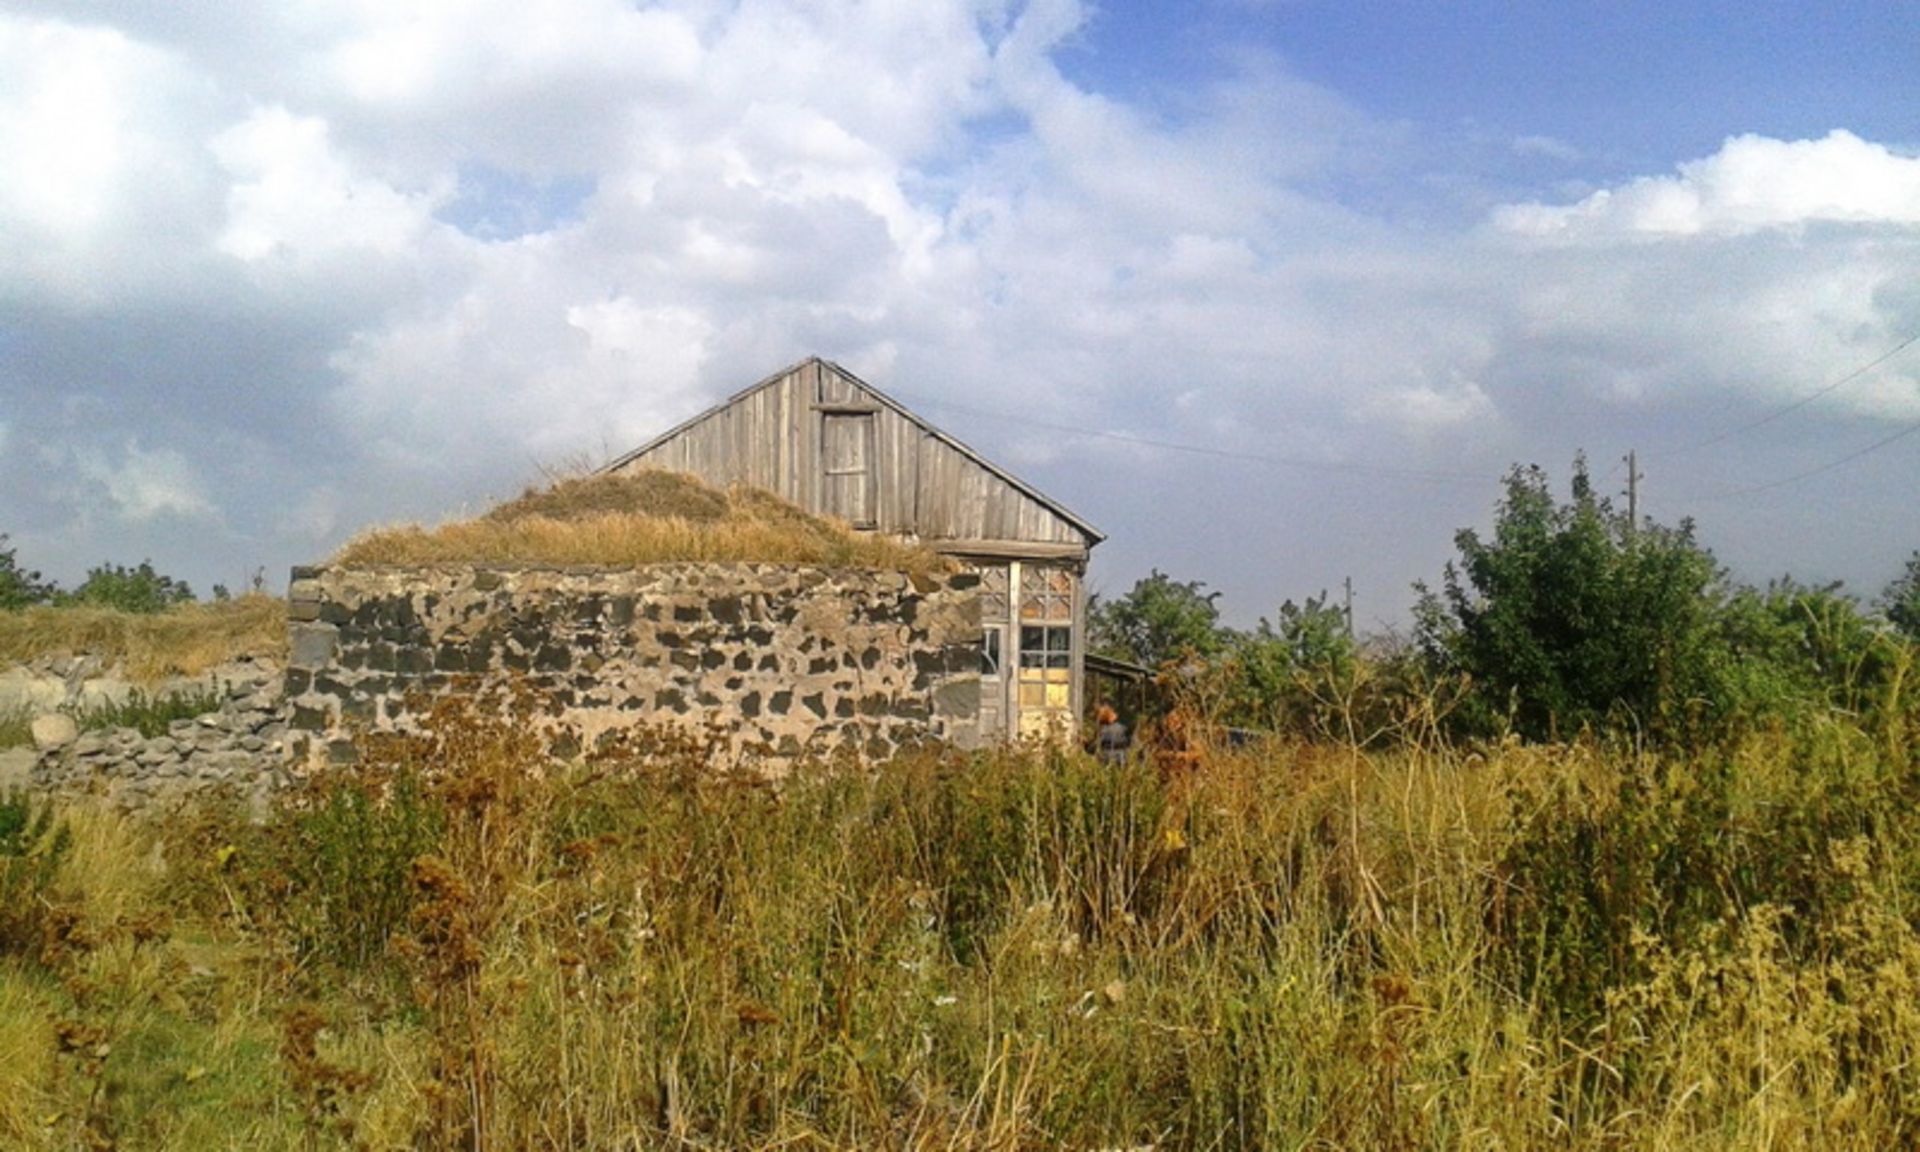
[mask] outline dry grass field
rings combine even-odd
[[[1752,735],[1713,752],[1652,754],[1627,748],[1413,745],[1385,752],[1297,743],[1206,753],[1179,779],[1048,748],[817,767],[774,790],[731,774],[698,742],[644,739],[592,765],[549,765],[515,728],[447,706],[429,737],[379,747],[260,828],[209,810],[141,824],[81,806],[10,805],[0,838],[0,1142],[17,1147],[717,1148],[1886,1149],[1920,1140],[1920,819],[1911,746],[1844,724]]]

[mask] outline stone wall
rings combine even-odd
[[[720,732],[736,756],[776,770],[799,757],[854,752],[875,760],[929,737],[969,747],[976,741],[980,656],[978,577],[970,573],[926,575],[770,565],[677,563],[626,569],[448,566],[396,569],[297,568],[290,585],[291,655],[285,686],[293,727],[307,757],[351,758],[354,731],[408,730],[441,695],[521,690],[538,700],[555,743],[590,749],[638,724]]]
[[[177,679],[137,690],[95,658],[77,657],[16,670],[15,680],[36,685],[35,703],[41,708],[33,726],[38,746],[25,782],[40,790],[100,796],[124,809],[139,810],[217,791],[261,805],[287,780],[287,727],[281,702],[282,668],[272,660],[254,659],[223,666],[203,677]],[[212,706],[197,716],[171,721],[166,732],[149,737],[128,726],[82,731],[69,713],[125,701],[136,690],[155,700],[182,695],[210,700]],[[62,699],[51,685],[63,681],[69,686]]]

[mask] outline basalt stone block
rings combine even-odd
[[[284,675],[283,686],[284,695],[291,697],[306,694],[312,682],[312,673],[306,669],[289,668]]]
[[[364,652],[364,667],[372,671],[391,673],[396,670],[396,651],[393,644],[383,641],[376,641],[366,645]]]
[[[828,711],[823,694],[816,693],[804,696],[801,701],[803,707],[813,714],[816,718],[824,720],[828,716]]]
[[[626,627],[631,625],[635,618],[636,600],[631,596],[615,596],[608,602],[606,616],[608,622],[617,627]]]
[[[778,671],[781,665],[779,655],[768,653],[760,658],[756,668],[761,671]]]
[[[734,670],[745,672],[752,669],[754,661],[752,654],[747,651],[741,651],[735,655],[732,662]]]
[[[338,647],[339,637],[338,628],[328,624],[301,624],[290,627],[290,642],[289,663],[292,668],[315,669],[326,666],[333,658]]]
[[[739,701],[739,712],[745,717],[750,719],[758,717],[761,713],[762,701],[762,696],[760,692],[754,691],[745,694]]]
[[[350,765],[359,762],[359,751],[351,740],[337,739],[328,742],[326,746],[326,754],[329,763],[338,766]]]
[[[395,671],[403,676],[415,677],[424,675],[433,671],[433,654],[424,648],[409,646],[396,649],[395,662]]]
[[[697,671],[700,667],[700,658],[694,653],[682,650],[671,653],[670,661],[673,666],[689,671]]]
[[[747,629],[745,635],[747,642],[758,647],[762,647],[770,645],[774,642],[775,636],[774,632],[768,628],[756,626]]]
[[[337,626],[346,624],[351,621],[353,614],[347,606],[336,601],[326,601],[321,604],[317,618],[324,623]]]
[[[837,667],[838,661],[830,657],[812,657],[808,663],[808,675],[819,675],[829,673]]]
[[[573,664],[573,651],[562,643],[551,643],[540,648],[536,654],[534,665],[537,670],[544,672],[561,672],[570,670]]]
[[[728,659],[725,653],[715,649],[708,649],[701,655],[700,664],[703,669],[710,671],[720,668],[728,663]]]
[[[697,606],[683,605],[674,605],[672,612],[672,618],[675,623],[693,623],[702,620],[705,615]]]
[[[491,592],[499,589],[505,585],[505,578],[500,572],[481,570],[474,572],[471,586],[478,592]]]
[[[851,718],[856,715],[856,706],[852,697],[842,696],[835,701],[833,709],[833,715],[838,718],[845,719]]]
[[[723,625],[734,626],[742,623],[744,612],[741,599],[736,596],[714,598],[708,605],[708,613],[712,619]]]
[[[671,687],[660,689],[655,695],[655,705],[659,710],[683,713],[687,710],[686,698],[680,690]]]
[[[980,705],[980,685],[978,680],[965,679],[947,682],[934,689],[930,698],[935,715],[958,720],[972,720],[978,717]]]
[[[871,670],[878,666],[882,655],[878,647],[870,646],[861,653],[859,660],[862,669]]]
[[[794,692],[786,690],[773,692],[768,699],[767,709],[770,714],[782,716],[787,715],[791,710]]]
[[[342,719],[349,722],[367,724],[374,722],[377,717],[377,710],[374,699],[368,696],[355,695],[342,700],[340,708]]]
[[[290,622],[312,622],[317,621],[321,618],[322,603],[316,599],[290,600],[287,605],[287,615]]]
[[[320,732],[329,726],[331,717],[327,711],[321,708],[297,704],[292,707],[290,722],[292,728],[306,732]]]

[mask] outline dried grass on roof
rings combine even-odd
[[[398,566],[449,563],[534,564],[625,567],[664,562],[763,562],[914,571],[941,571],[948,563],[932,551],[888,537],[857,533],[842,523],[814,516],[767,492],[741,487],[723,493],[688,475],[654,471],[628,475],[579,477],[525,493],[473,519],[426,528],[415,524],[375,529],[350,541],[333,559],[344,566]]]
[[[221,664],[254,655],[284,660],[287,647],[287,621],[285,601],[266,595],[248,595],[227,602],[185,604],[160,613],[140,614],[95,607],[37,607],[15,612],[0,612],[0,664],[15,664],[57,654],[87,653],[119,666],[125,675],[140,682],[154,682],[173,676],[197,676]]]

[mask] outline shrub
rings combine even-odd
[[[0,795],[0,955],[27,953],[38,949],[43,942],[41,927],[50,908],[49,893],[63,858],[72,850],[72,833],[64,820],[56,819],[52,804],[19,791]]]
[[[411,873],[415,860],[436,849],[445,819],[413,774],[346,767],[311,780],[301,803],[284,810],[277,819],[267,883],[268,912],[288,932],[296,953],[350,969],[367,969],[382,959],[389,941],[406,929],[416,901]]]

